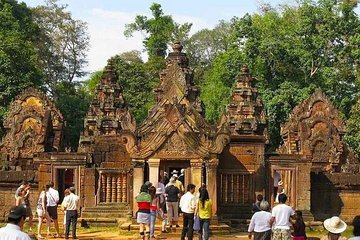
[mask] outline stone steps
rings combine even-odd
[[[131,212],[129,205],[126,203],[101,203],[97,205],[92,207],[84,207],[81,216],[81,222],[83,226],[118,226],[129,219]]]

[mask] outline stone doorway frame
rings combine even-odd
[[[52,174],[51,178],[54,183],[54,185],[55,189],[59,189],[59,181],[60,183],[59,176],[59,170],[70,169],[74,170],[73,171],[74,186],[76,190],[75,194],[76,193],[79,197],[80,195],[80,166],[68,165],[53,165],[52,168]],[[60,196],[60,191],[59,194]]]

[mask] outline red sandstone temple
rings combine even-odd
[[[43,93],[34,89],[24,90],[13,102],[4,124],[6,133],[0,146],[1,156],[0,187],[0,217],[4,218],[5,213],[14,202],[14,192],[22,179],[28,180],[37,188],[52,180],[61,194],[68,186],[74,185],[81,199],[83,221],[89,224],[97,223],[115,224],[128,221],[135,213],[134,197],[138,194],[141,185],[148,180],[156,184],[159,175],[174,170],[185,169],[185,183],[193,183],[198,187],[205,183],[214,202],[214,213],[219,220],[227,221],[250,218],[251,206],[257,194],[263,194],[270,202],[274,202],[273,174],[276,170],[284,183],[284,191],[289,197],[289,203],[293,208],[302,210],[308,220],[320,220],[337,214],[348,221],[360,213],[356,203],[360,196],[360,178],[358,160],[354,158],[343,141],[346,128],[334,106],[321,91],[317,91],[293,110],[288,121],[281,129],[283,143],[276,152],[264,152],[268,139],[266,115],[256,89],[254,80],[246,66],[242,67],[229,103],[217,125],[211,125],[204,119],[198,88],[194,85],[192,71],[180,44],[176,43],[166,60],[166,69],[161,72],[159,88],[155,89],[157,102],[150,110],[147,119],[138,127],[126,106],[116,74],[110,62],[106,67],[84,122],[84,130],[80,138],[78,152],[66,151],[62,145],[64,121],[62,115],[50,99]],[[36,202],[37,195],[34,190],[32,204]]]

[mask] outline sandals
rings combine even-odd
[[[41,235],[37,235],[36,238],[39,239],[44,239],[46,238]]]

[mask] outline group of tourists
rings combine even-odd
[[[188,240],[193,240],[193,230],[197,231],[199,239],[209,239],[209,228],[211,215],[212,203],[205,185],[199,187],[199,193],[195,195],[195,185],[191,183],[187,185],[186,192],[184,190],[184,176],[184,169],[182,169],[179,178],[176,171],[171,172],[171,178],[165,171],[164,176],[159,176],[159,182],[154,185],[148,181],[144,183],[141,187],[139,195],[137,195],[136,200],[138,206],[137,217],[137,222],[140,226],[140,235],[142,239],[150,239],[155,238],[155,225],[156,219],[160,219],[161,223],[161,230],[163,233],[167,232],[167,226],[172,227],[180,227],[178,223],[179,215],[179,211],[183,218],[183,226],[180,239],[184,240],[186,236]]]
[[[53,221],[56,232],[54,237],[60,237],[58,217],[59,192],[54,187],[54,182],[50,182],[41,189],[36,206],[36,211],[38,219],[37,239],[44,239],[41,233],[43,221],[44,219],[46,221],[47,229],[47,235],[51,235],[50,226]],[[26,218],[29,218],[29,231],[32,231],[32,224],[33,216],[30,204],[30,199],[31,189],[30,185],[27,181],[23,181],[17,189],[15,193],[15,207],[11,208],[8,218],[9,225],[12,229],[21,230]],[[60,207],[64,212],[64,219],[65,239],[69,239],[70,225],[72,225],[72,238],[77,240],[76,233],[76,228],[79,206],[79,198],[75,193],[75,187],[67,188],[64,193],[65,196]],[[19,235],[24,237],[19,239],[29,239],[25,237],[26,233],[19,233],[19,231],[8,231],[6,235],[0,236],[0,239],[16,239]]]
[[[257,202],[253,205],[252,212],[254,213],[251,219],[248,229],[248,236],[250,240],[254,234],[254,240],[306,240],[307,238],[305,229],[306,227],[302,216],[302,212],[298,210],[294,211],[291,207],[286,204],[287,198],[286,194],[282,193],[278,195],[278,204],[272,208],[271,212],[269,212],[270,208],[270,204],[264,200],[260,193],[257,197]],[[320,240],[342,240],[347,239],[340,234],[345,231],[347,227],[347,224],[337,216],[333,217],[325,220],[323,224],[325,229],[327,230],[327,235],[322,236]],[[354,230],[353,231],[354,237],[350,238],[352,240],[360,240],[360,216],[356,216],[353,221]],[[291,232],[291,225],[293,230]]]

